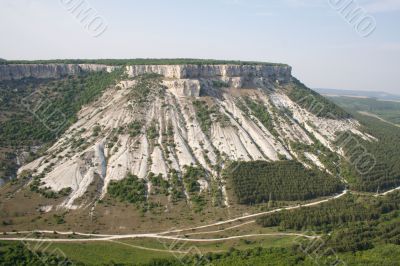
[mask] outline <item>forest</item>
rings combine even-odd
[[[400,186],[400,128],[394,126],[371,117],[355,114],[356,118],[360,121],[363,126],[363,131],[377,138],[378,141],[366,141],[351,133],[347,133],[339,135],[336,143],[343,148],[348,162],[343,163],[342,175],[348,180],[352,189],[362,191],[372,192],[389,190],[389,189]]]
[[[337,226],[354,222],[378,220],[383,214],[389,213],[395,210],[400,210],[400,193],[394,193],[381,198],[367,197],[361,198],[357,196],[349,194],[344,197],[313,207],[304,207],[300,209],[285,211],[261,217],[256,222],[265,227],[271,227],[278,226],[283,230],[289,229],[300,230],[315,230],[328,232]]]
[[[258,218],[257,223],[265,227],[273,227],[278,226],[280,230],[297,230],[330,233],[325,236],[326,242],[334,249],[338,252],[353,252],[372,249],[377,243],[382,244],[389,244],[400,245],[400,192],[395,192],[382,197],[378,197],[351,195],[322,204],[318,206],[308,207],[276,213]]]
[[[302,164],[295,161],[279,161],[275,162],[256,161],[252,162],[233,162],[224,172],[225,177],[231,183],[239,204],[255,204],[278,200],[296,201],[297,200],[307,200],[322,196],[331,195],[342,191],[344,187],[340,180],[320,171],[316,169],[306,169]]]

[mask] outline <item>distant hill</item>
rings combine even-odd
[[[364,91],[346,90],[334,89],[318,88],[313,89],[315,90],[321,94],[331,96],[342,96],[355,97],[374,98],[382,100],[400,101],[400,95],[397,95],[384,92],[372,91]]]

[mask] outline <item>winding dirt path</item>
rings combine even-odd
[[[300,236],[308,238],[315,238],[315,236],[310,236],[302,234],[282,233],[259,234],[249,235],[233,236],[224,238],[204,239],[192,239],[183,237],[178,235],[174,236],[166,236],[167,234],[180,233],[187,231],[192,231],[226,224],[244,220],[278,212],[306,207],[315,206],[341,197],[347,194],[348,190],[344,190],[341,194],[334,196],[330,198],[302,205],[291,206],[270,211],[247,215],[219,222],[190,228],[166,231],[158,233],[136,234],[117,235],[97,234],[90,234],[75,232],[64,232],[44,230],[25,231],[15,232],[6,232],[5,235],[32,234],[38,233],[41,234],[72,235],[90,237],[95,237],[93,238],[83,238],[79,239],[63,238],[56,239],[52,238],[15,237],[10,238],[4,237],[0,238],[3,241],[17,241],[40,242],[84,242],[105,241],[122,239],[143,238],[150,238],[185,241],[190,242],[213,242],[260,236]],[[202,234],[209,234],[215,232],[220,232],[239,227],[254,221],[247,222],[224,229],[216,231],[205,232]]]
[[[255,222],[255,220],[247,221],[242,221],[248,219],[283,211],[315,206],[343,197],[348,193],[348,190],[344,190],[343,192],[330,198],[306,204],[291,206],[239,217],[206,225],[182,229],[167,231],[156,233],[134,234],[119,235],[99,234],[91,234],[75,232],[64,232],[44,230],[9,232],[2,233],[6,235],[33,234],[37,233],[42,234],[50,234],[74,236],[83,236],[88,238],[75,239],[69,238],[61,238],[57,239],[51,238],[15,237],[1,237],[0,241],[16,241],[39,242],[84,242],[107,241],[112,241],[124,239],[145,238],[161,239],[178,241],[193,242],[217,242],[235,239],[269,236],[294,236],[312,239],[318,238],[321,236],[313,236],[296,233],[279,233],[257,234],[252,234],[233,236],[222,238],[187,238],[187,236],[196,235],[219,233],[253,223]],[[224,229],[212,231],[188,233],[184,236],[178,235],[183,232],[188,231],[192,231],[231,223],[238,221],[243,222],[241,223]],[[381,193],[374,196],[383,196],[398,190],[400,190],[400,187]],[[179,233],[176,235],[168,236],[168,234],[173,234]],[[155,248],[154,251],[158,251]]]

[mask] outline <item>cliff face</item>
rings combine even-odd
[[[291,67],[284,65],[280,66],[278,65],[274,66],[268,65],[137,65],[133,66],[128,66],[127,69],[128,74],[133,77],[146,73],[156,73],[162,75],[167,78],[186,79],[210,78],[223,77],[231,78],[236,77],[251,77],[274,78],[280,81],[288,81],[291,76]]]
[[[127,66],[126,69],[128,76],[133,77],[148,73],[155,73],[164,76],[164,84],[177,96],[199,97],[201,89],[207,90],[214,87],[213,81],[220,81],[223,86],[227,86],[233,88],[240,88],[248,86],[253,87],[265,87],[269,84],[277,82],[286,83],[291,80],[291,67],[284,65],[280,66],[264,65],[136,65],[132,66]]]
[[[88,64],[10,64],[8,65],[0,65],[0,81],[5,80],[19,79],[26,78],[57,78],[70,75],[76,75],[85,72],[107,71],[109,72],[116,68],[114,67],[104,65]]]
[[[254,82],[259,82],[265,80],[272,82],[278,81],[281,82],[286,82],[290,81],[291,75],[291,67],[284,65],[135,65],[126,67],[127,74],[132,77],[148,73],[154,73],[159,74],[168,79],[179,79],[183,80],[196,79],[218,79],[226,82],[233,87],[241,87],[243,83],[244,79]],[[9,64],[7,65],[0,65],[0,81],[5,80],[28,78],[57,78],[70,75],[76,75],[85,72],[107,71],[109,72],[118,67],[95,64]],[[180,82],[183,84],[188,85],[188,82]]]

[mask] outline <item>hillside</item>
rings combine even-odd
[[[398,205],[391,202],[397,197],[385,194],[400,186],[400,168],[399,128],[374,118],[340,107],[307,87],[291,75],[291,67],[283,64],[194,61],[158,61],[150,60],[128,65],[128,61],[111,65],[92,62],[24,62],[0,65],[0,186],[0,231],[4,233],[2,240],[12,240],[16,233],[21,237],[49,237],[48,241],[65,237],[79,242],[84,238],[99,238],[91,241],[107,241],[130,238],[120,245],[146,246],[152,251],[162,249],[162,243],[153,240],[224,241],[225,245],[206,243],[197,246],[207,251],[221,250],[229,253],[210,259],[223,263],[233,256],[243,257],[245,253],[231,251],[228,247],[250,248],[259,246],[289,248],[294,237],[314,239],[300,230],[312,228],[318,231],[334,232],[334,238],[326,240],[342,252],[369,250],[376,241],[385,241],[382,231],[393,227],[384,223],[383,219],[396,221]],[[354,235],[357,222],[364,222],[376,230],[374,237],[364,238],[370,246],[362,246],[364,237],[353,246],[340,244],[337,239],[347,232],[336,228],[345,224]],[[74,259],[90,262],[93,258],[85,253],[104,249],[103,242],[86,245],[60,243]],[[0,251],[12,257],[15,252],[23,252],[29,258],[32,254],[18,246],[2,247],[0,242]],[[271,254],[289,254],[294,258],[306,259],[298,250],[270,249]],[[126,261],[125,250],[116,242],[108,246],[120,260]],[[268,257],[264,251],[255,249],[247,254],[249,260],[259,261],[255,254]],[[382,193],[383,200],[371,200],[371,192]],[[390,243],[395,245],[396,235],[390,234]],[[32,235],[25,230],[43,230]],[[147,250],[146,256],[153,259],[154,255]],[[173,266],[176,261],[166,260]]]
[[[100,83],[92,86],[100,86],[95,93],[83,94],[80,104],[71,109],[68,102],[56,103],[70,122],[60,128],[56,138],[39,133],[34,139],[26,142],[27,146],[43,143],[50,146],[41,150],[41,156],[20,168],[18,173],[26,179],[31,190],[49,198],[63,199],[59,207],[70,209],[82,208],[104,198],[111,182],[119,182],[129,175],[145,181],[146,189],[141,192],[150,201],[154,193],[154,204],[161,204],[166,208],[176,200],[205,207],[220,206],[228,207],[238,203],[236,194],[226,188],[230,180],[222,175],[222,171],[229,162],[236,161],[250,162],[257,161],[276,162],[282,160],[295,160],[306,169],[313,169],[315,178],[323,173],[329,177],[325,182],[330,179],[342,180],[341,170],[354,172],[346,181],[352,187],[363,190],[363,177],[357,173],[357,165],[352,163],[351,156],[361,156],[365,154],[349,154],[344,139],[349,137],[365,145],[379,143],[379,139],[374,136],[349,114],[306,87],[291,76],[291,68],[285,65],[257,64],[232,65],[228,63],[223,65],[192,64],[176,65],[135,65],[127,66],[122,76],[122,68],[114,69],[105,65],[4,65],[1,72],[4,85],[11,87],[24,81],[20,90],[25,91],[25,86],[49,89],[43,83],[50,78],[63,79],[78,75],[83,78],[81,82],[93,75],[110,76],[110,72],[120,75],[112,87],[106,87]],[[380,187],[389,189],[400,184],[396,168],[393,173],[365,190],[370,191]],[[20,125],[11,125],[11,120],[5,119],[1,135],[4,144],[10,143],[15,135],[11,136]],[[17,135],[18,143],[28,138],[23,135]],[[198,169],[198,173],[186,178],[189,172]],[[71,93],[62,89],[57,97],[65,97],[63,93]],[[268,198],[272,190],[259,197]],[[279,200],[293,200],[290,195]],[[311,195],[319,195],[318,191],[310,191]],[[80,83],[83,89],[88,85]]]

